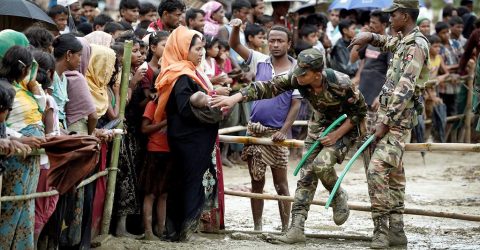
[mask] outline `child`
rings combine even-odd
[[[149,101],[144,112],[141,131],[148,136],[147,152],[146,163],[142,171],[140,182],[145,194],[143,206],[143,219],[145,230],[145,240],[159,240],[154,234],[152,228],[152,208],[156,199],[158,199],[156,208],[157,224],[154,228],[158,237],[162,237],[165,226],[168,175],[171,168],[171,159],[166,132],[167,120],[159,121],[155,121],[154,116],[157,104],[156,101]]]
[[[433,117],[434,109],[438,109],[437,105],[438,106],[444,106],[442,99],[437,96],[437,86],[443,86],[446,78],[449,74],[448,69],[445,64],[442,57],[439,53],[441,48],[441,40],[437,35],[427,36],[431,45],[429,51],[430,58],[429,73],[429,79],[436,79],[438,83],[428,84],[425,88],[425,92],[424,96],[425,100],[425,114],[427,118],[431,118],[433,122]],[[438,131],[445,129],[445,125],[440,127],[435,121],[433,124],[433,131],[434,139],[437,141],[445,142],[445,138],[440,138],[442,137],[438,135],[445,135],[445,131]],[[430,135],[431,127],[426,127],[426,141]],[[444,73],[441,75],[439,75],[440,69]]]
[[[316,46],[319,41],[319,36],[317,27],[313,25],[307,25],[309,24],[305,25],[300,29],[298,36],[299,35],[300,40],[312,46]]]
[[[121,18],[121,22],[123,22],[129,25],[128,29],[133,30],[132,26],[134,24],[133,23],[137,22],[139,15],[140,4],[138,0],[121,0],[120,4],[119,5],[119,9]]]
[[[255,24],[247,24],[247,25],[244,32],[247,42],[247,46],[251,49],[263,53],[263,49],[265,44],[266,44],[265,39],[265,29],[260,26],[261,25]]]
[[[97,9],[98,5],[98,1],[96,0],[84,0],[82,3],[83,15],[87,21],[89,23],[93,24],[94,22],[95,17],[98,15]]]
[[[209,77],[213,85],[217,85],[224,86],[231,83],[232,81],[227,75],[226,73],[220,72],[216,72],[215,69],[217,67],[215,58],[219,55],[219,42],[218,38],[211,36],[205,36],[206,42],[205,46],[206,52],[206,61],[204,67],[205,74]]]
[[[205,123],[215,123],[223,119],[222,109],[218,108],[209,108],[209,102],[211,97],[203,92],[198,91],[189,98],[193,113],[199,120]]]
[[[145,76],[142,80],[140,85],[143,90],[144,95],[146,99],[145,98],[145,103],[150,99],[152,99],[153,94],[150,90],[154,88],[155,77],[160,71],[160,58],[162,57],[164,49],[169,33],[165,31],[159,31],[152,33],[149,37],[149,44],[147,56],[148,66],[146,71]]]
[[[46,94],[47,105],[43,114],[43,122],[45,126],[45,136],[51,136],[60,135],[60,129],[58,115],[58,107],[54,99],[51,95],[52,89],[53,76],[55,71],[55,58],[51,54],[41,51],[34,51],[33,55],[39,66],[36,79],[38,83],[40,83]],[[59,195],[41,198],[37,198],[35,201],[35,228],[34,233],[35,245],[37,245],[40,234],[43,228],[48,221],[48,220],[55,210]],[[52,188],[47,185],[47,177],[49,170],[49,162],[46,155],[41,155],[40,175],[37,188],[37,192],[43,192],[48,191]]]
[[[55,5],[49,9],[48,14],[54,21],[57,26],[59,32],[60,32],[64,31],[67,26],[68,14],[68,9],[65,7],[61,5]],[[59,33],[55,34],[53,35],[59,35],[57,34]]]

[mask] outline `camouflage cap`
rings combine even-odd
[[[323,69],[324,65],[324,55],[319,50],[314,48],[309,48],[311,49],[302,50],[304,51],[300,52],[297,58],[297,64],[294,69],[293,71],[293,75],[296,76],[300,76],[304,74],[310,69]]]
[[[383,10],[383,12],[387,12],[390,13],[395,11],[400,8],[411,9],[419,9],[419,1],[417,0],[393,0],[393,5],[388,8]]]

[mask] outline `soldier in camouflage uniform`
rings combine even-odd
[[[322,145],[317,148],[309,158],[302,169],[300,179],[297,183],[294,202],[292,208],[292,219],[290,227],[286,234],[276,238],[279,242],[288,243],[305,242],[304,225],[319,179],[328,192],[332,190],[338,177],[333,166],[342,162],[346,154],[358,136],[358,125],[363,122],[367,112],[367,108],[363,97],[356,87],[352,85],[348,75],[329,69],[324,69],[323,55],[316,49],[308,49],[301,52],[297,59],[297,65],[292,73],[284,76],[276,77],[269,81],[254,82],[231,97],[214,97],[212,102],[214,107],[231,107],[236,103],[242,101],[248,101],[271,98],[287,90],[298,89],[304,98],[309,101],[313,111],[313,115],[308,123],[308,135],[305,142],[308,149],[318,139]],[[332,203],[334,223],[341,225],[348,219],[349,211],[347,204],[348,197],[346,191],[340,188],[337,192]],[[321,132],[342,114],[347,114],[348,118],[340,127],[323,138],[319,138]]]
[[[384,248],[396,245],[407,245],[407,239],[404,232],[403,214],[404,210],[405,182],[405,175],[402,160],[404,149],[401,144],[407,142],[410,132],[416,122],[417,112],[421,111],[422,105],[418,99],[421,95],[425,83],[428,79],[429,45],[427,40],[415,25],[418,14],[418,0],[394,0],[393,6],[384,11],[391,13],[391,28],[399,34],[395,36],[383,36],[371,33],[361,33],[353,40],[351,46],[356,45],[362,46],[369,43],[386,51],[391,51],[394,55],[387,72],[386,81],[380,93],[380,105],[375,132],[377,140],[375,149],[367,171],[367,179],[372,212],[372,217],[374,224],[374,232],[371,248]]]

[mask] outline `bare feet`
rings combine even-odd
[[[145,236],[144,236],[143,240],[152,241],[158,241],[161,239],[159,238],[152,233],[154,232],[145,232]]]
[[[221,162],[222,160],[222,166],[229,167],[229,168],[234,166],[235,165],[226,158],[228,157],[222,157]]]

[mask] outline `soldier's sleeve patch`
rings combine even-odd
[[[413,59],[413,55],[411,54],[407,54],[409,55],[405,56],[404,60],[407,61],[412,61]]]

